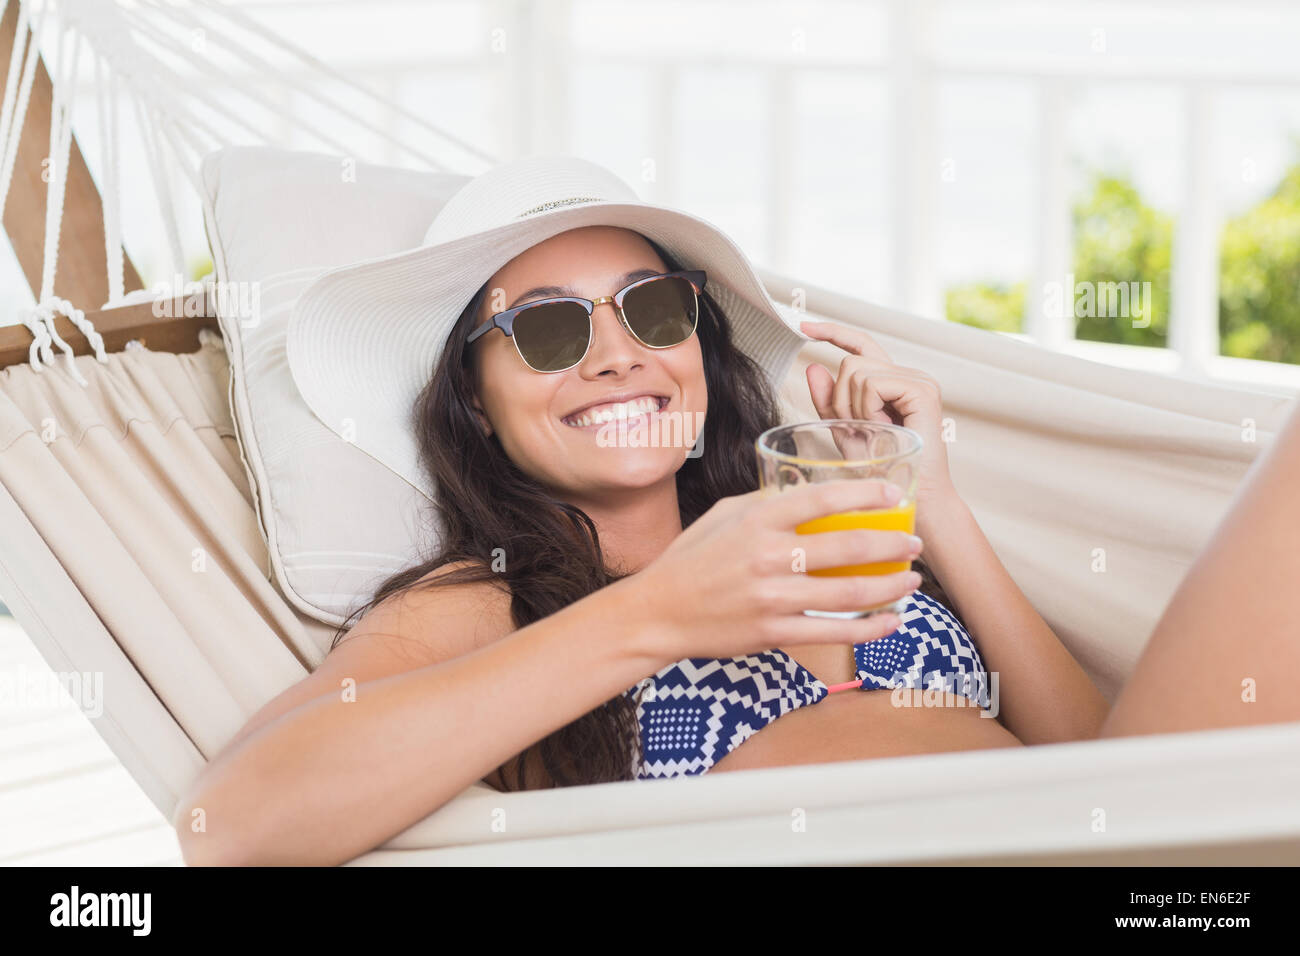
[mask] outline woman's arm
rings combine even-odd
[[[1006,727],[1025,743],[1045,743],[1096,737],[1109,708],[1102,695],[1014,583],[951,482],[942,430],[942,394],[938,381],[924,371],[896,365],[885,350],[863,330],[834,323],[804,320],[800,326],[805,333],[846,350],[837,375],[814,363],[806,371],[812,401],[822,418],[849,418],[901,425],[916,431],[923,439],[917,492],[917,533],[923,540],[923,558],[939,580],[978,643],[986,667],[997,674],[1000,714]]]
[[[1005,726],[1027,745],[1095,738],[1110,708],[1101,693],[1020,590],[997,556],[965,502],[953,491],[927,502],[924,509],[918,509],[917,530],[923,541],[922,557],[932,569],[973,636],[990,673],[996,672],[999,714]]]
[[[638,618],[630,578],[608,586],[539,621],[455,657],[417,667],[431,656],[426,644],[451,643],[447,636],[430,638],[419,631],[470,632],[482,609],[482,593],[470,596],[462,585],[433,589],[431,600],[401,619],[400,634],[351,634],[304,683],[319,679],[315,695],[237,739],[206,767],[172,814],[187,864],[248,865],[333,865],[353,859],[413,825],[516,754],[658,670],[665,663],[649,650],[656,638]],[[373,662],[340,654],[351,644],[353,655],[382,653],[375,637],[391,642],[395,636],[407,649],[406,671],[368,680],[357,671],[378,672]],[[349,673],[357,677],[352,700],[341,692],[340,683]],[[195,808],[203,810],[204,830],[196,833],[191,825]],[[366,615],[353,630],[367,627]]]

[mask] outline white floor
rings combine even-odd
[[[47,865],[181,865],[179,846],[170,824],[140,789],[93,728],[93,723],[64,691],[45,700],[29,689],[51,671],[12,617],[0,614],[0,866]]]

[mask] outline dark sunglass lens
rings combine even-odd
[[[539,371],[558,371],[571,367],[579,362],[587,350],[590,327],[588,315],[581,305],[569,301],[534,306],[516,314],[513,327],[513,335],[520,353],[531,367]]]
[[[689,338],[695,328],[698,304],[693,286],[683,277],[667,277],[648,281],[630,290],[623,299],[623,307],[628,323],[639,338],[648,346],[664,348],[679,344]]]

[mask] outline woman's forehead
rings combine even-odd
[[[550,283],[559,285],[587,277],[598,279],[610,274],[621,275],[634,268],[645,266],[664,267],[663,262],[649,241],[633,230],[610,226],[586,226],[555,235],[527,249],[501,267],[490,280],[492,287],[502,286],[512,293],[515,285]]]

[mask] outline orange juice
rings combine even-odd
[[[823,516],[797,525],[796,530],[800,534],[859,529],[890,530],[914,533],[915,515],[915,499],[906,504],[883,509],[857,510]],[[911,560],[873,562],[825,569],[807,570],[808,575],[819,576],[881,575],[910,570]]]

